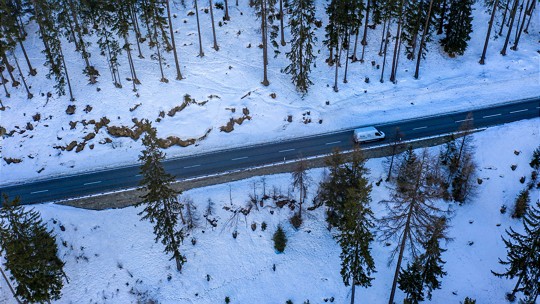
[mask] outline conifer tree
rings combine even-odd
[[[535,303],[540,293],[540,201],[537,201],[535,206],[530,206],[523,219],[524,227],[524,233],[519,233],[510,228],[510,231],[506,231],[508,239],[503,238],[507,251],[507,256],[505,261],[499,259],[500,264],[506,266],[505,272],[500,273],[492,271],[493,274],[499,277],[503,277],[509,279],[517,278],[517,282],[511,293],[507,294],[507,298],[511,301],[513,301],[517,292],[522,292],[524,296],[523,303]]]
[[[0,252],[4,255],[5,261],[4,265],[10,272],[17,284],[15,295],[25,302],[42,303],[60,299],[62,289],[66,276],[63,270],[64,263],[58,257],[58,250],[55,238],[52,231],[47,228],[39,213],[33,209],[27,210],[19,205],[18,198],[11,201],[4,195],[2,207],[0,209]]]
[[[299,209],[297,214],[300,221],[302,220],[302,213],[304,200],[306,199],[307,195],[308,184],[310,183],[310,178],[307,171],[308,167],[307,161],[304,159],[300,159],[297,163],[293,172],[292,173],[292,184],[293,188],[298,189],[299,193],[299,197],[298,204]]]
[[[389,213],[380,219],[380,240],[386,242],[397,238],[398,244],[392,252],[390,262],[397,253],[398,257],[389,303],[394,303],[395,290],[404,252],[408,248],[413,259],[419,256],[420,250],[419,246],[427,242],[427,236],[430,228],[435,226],[441,215],[447,213],[437,206],[435,201],[443,196],[438,181],[441,178],[438,171],[434,169],[436,162],[425,150],[419,158],[411,147],[404,155],[398,166],[397,178],[389,200],[382,200]]]
[[[454,57],[457,55],[463,55],[467,47],[471,32],[472,32],[472,6],[474,2],[473,0],[450,0],[449,14],[447,23],[445,26],[445,37],[441,40],[441,44],[450,57]]]
[[[291,14],[288,22],[291,33],[291,50],[285,54],[291,62],[284,71],[289,74],[298,91],[303,94],[307,93],[309,86],[313,84],[309,77],[312,65],[315,58],[313,47],[316,39],[313,27],[315,20],[315,6],[313,0],[292,0],[290,4]]]
[[[254,6],[256,10],[257,19],[258,17],[261,22],[261,33],[262,37],[261,39],[263,54],[263,80],[261,83],[265,86],[269,85],[268,75],[267,74],[268,62],[269,34],[272,41],[277,35],[277,27],[273,25],[275,10],[276,0],[254,0]],[[277,48],[279,46],[273,41],[273,46]]]
[[[177,271],[182,271],[182,266],[186,261],[185,256],[181,254],[179,246],[183,241],[185,234],[184,229],[177,229],[178,215],[183,206],[179,202],[177,197],[180,193],[173,189],[171,185],[175,179],[172,175],[167,174],[161,162],[165,159],[165,154],[161,151],[155,128],[154,128],[147,122],[145,128],[146,134],[142,141],[145,147],[138,159],[142,162],[141,169],[142,178],[140,190],[145,194],[141,196],[142,200],[135,205],[145,207],[138,215],[142,215],[141,220],[149,220],[154,226],[155,242],[159,241],[165,246],[164,253],[172,255],[171,260],[175,259]]]
[[[419,258],[417,258],[412,263],[408,263],[406,268],[401,270],[399,276],[398,283],[399,289],[403,291],[406,295],[404,302],[404,304],[417,304],[424,300],[424,296],[422,280],[422,276],[423,268],[421,262]]]
[[[274,247],[276,251],[280,253],[284,252],[287,242],[288,241],[284,231],[281,225],[278,225],[277,229],[274,234],[272,240],[273,238],[274,243]]]
[[[369,171],[365,166],[365,160],[360,150],[354,150],[351,163],[344,166],[346,179],[344,182],[348,184],[345,190],[344,200],[341,204],[341,219],[339,219],[337,228],[340,230],[335,237],[341,248],[341,274],[343,281],[346,286],[352,285],[351,304],[354,304],[356,286],[369,287],[373,278],[371,276],[375,271],[375,265],[371,253],[370,244],[374,238],[371,230],[374,226],[373,221],[373,213],[369,205],[371,201],[371,191],[372,187],[367,178]]]
[[[515,201],[515,205],[514,210],[512,216],[512,218],[522,218],[525,214],[530,203],[529,190],[527,189],[523,189],[518,195]]]

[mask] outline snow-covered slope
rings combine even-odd
[[[63,288],[63,298],[57,303],[135,303],[138,293],[162,303],[223,303],[226,296],[230,297],[232,303],[285,303],[289,298],[295,303],[329,303],[332,297],[335,303],[347,303],[350,296],[350,288],[344,286],[340,276],[340,250],[327,229],[322,208],[304,213],[304,223],[297,232],[287,221],[294,212],[286,207],[278,208],[269,201],[263,207],[232,219],[232,210],[245,206],[249,196],[255,190],[260,197],[265,187],[267,193],[272,193],[274,188],[285,194],[291,189],[291,174],[281,174],[269,176],[256,177],[237,182],[190,190],[181,197],[193,199],[200,217],[199,225],[181,247],[188,258],[182,273],[176,272],[174,264],[162,251],[162,245],[154,243],[151,224],[139,220],[139,209],[132,207],[114,210],[92,211],[50,204],[34,206],[57,236],[61,257],[66,263],[65,270],[71,282]],[[492,128],[475,134],[476,157],[479,167],[478,177],[483,180],[474,199],[462,206],[451,206],[455,211],[449,234],[455,239],[444,246],[447,250],[443,255],[447,276],[443,278],[442,289],[433,292],[432,303],[459,303],[467,296],[477,299],[477,303],[505,303],[504,294],[514,286],[515,282],[494,277],[489,270],[504,270],[496,261],[505,257],[506,251],[500,237],[510,226],[522,232],[521,222],[510,217],[515,197],[526,186],[518,180],[523,176],[529,178],[531,170],[528,164],[533,151],[540,141],[540,118]],[[368,289],[357,289],[357,301],[364,303],[387,303],[395,264],[387,265],[390,248],[375,242],[372,249],[377,269],[372,287]],[[284,253],[278,255],[273,248],[272,235],[278,224],[282,224],[289,240]],[[381,217],[384,208],[377,202],[388,197],[387,185],[383,182],[380,186],[373,185],[372,206],[377,217]],[[373,183],[385,177],[382,159],[371,159],[367,164],[371,170],[370,179]],[[213,201],[217,227],[213,228],[201,216],[208,204],[209,199]],[[312,181],[309,191],[310,202],[324,169],[309,170]],[[530,193],[532,202],[540,199],[539,189]],[[502,205],[509,206],[506,214],[499,213]],[[398,290],[396,302],[401,303],[403,294]],[[268,224],[266,231],[260,230],[263,222]],[[235,229],[238,233],[236,240],[231,236]],[[437,154],[439,147],[430,150]],[[250,228],[256,222],[256,230]]]
[[[419,81],[413,78],[414,62],[401,58],[396,85],[388,81],[388,65],[384,83],[379,83],[381,59],[378,55],[381,27],[369,31],[365,63],[350,63],[348,84],[340,83],[338,94],[332,91],[334,69],[323,62],[329,56],[323,44],[324,27],[317,29],[317,60],[311,76],[314,84],[303,99],[295,90],[288,75],[280,73],[289,63],[284,55],[289,46],[282,48],[279,56],[269,60],[270,87],[262,87],[262,53],[258,46],[260,41],[256,18],[245,0],[238,6],[230,5],[231,21],[216,27],[220,51],[213,51],[209,17],[200,6],[205,57],[199,58],[195,16],[188,16],[188,9],[174,5],[176,38],[184,80],[174,81],[174,64],[170,53],[165,71],[170,83],[160,83],[158,63],[149,59],[151,51],[143,46],[144,59],[134,58],[141,84],[138,97],[131,91],[129,82],[123,81],[123,89],[114,88],[109,78],[104,57],[98,56],[97,44],[93,40],[91,62],[102,72],[97,85],[88,85],[82,72],[82,61],[71,45],[64,43],[67,63],[74,86],[76,111],[72,116],[65,113],[70,103],[67,96],[46,98],[46,92],[53,92],[53,82],[42,77],[47,73],[35,24],[30,24],[27,29],[30,35],[26,44],[32,61],[37,68],[39,77],[26,77],[35,98],[27,100],[23,87],[9,88],[12,98],[0,97],[5,108],[0,114],[0,125],[13,135],[0,138],[0,184],[72,173],[136,162],[141,143],[125,137],[111,137],[104,125],[100,128],[93,124],[106,116],[109,126],[134,127],[133,119],[148,119],[154,122],[160,137],[176,136],[181,139],[199,139],[196,144],[186,147],[174,146],[166,150],[170,157],[324,132],[361,125],[480,106],[538,95],[540,89],[538,60],[539,18],[533,18],[528,35],[523,35],[518,51],[511,51],[504,57],[499,54],[503,42],[501,38],[490,41],[486,65],[478,65],[489,16],[480,4],[475,5],[474,31],[470,45],[463,57],[449,58],[435,41],[429,44],[427,60],[422,62]],[[229,133],[219,131],[232,118],[247,116],[251,117]],[[196,101],[173,116],[166,115],[170,110],[182,104],[187,93]],[[125,55],[120,57],[122,80],[130,75]],[[73,142],[86,144],[80,152],[60,150]],[[325,0],[317,2],[317,18],[327,21],[324,12]],[[216,19],[220,19],[224,11],[216,10]],[[8,164],[9,159],[22,162]],[[292,122],[286,122],[290,114]]]

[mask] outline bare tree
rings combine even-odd
[[[299,206],[298,217],[302,220],[302,213],[303,205],[304,201],[307,196],[307,189],[309,184],[311,180],[307,172],[308,166],[307,161],[302,158],[297,162],[292,175],[293,189],[298,189],[299,193],[299,200],[298,202]]]
[[[395,258],[396,253],[398,257],[391,291],[389,304],[393,304],[399,273],[404,253],[407,248],[413,258],[417,257],[422,243],[426,242],[425,236],[429,228],[435,226],[444,211],[435,204],[440,197],[442,192],[438,182],[433,182],[441,177],[435,175],[432,167],[436,162],[425,149],[419,157],[410,147],[405,156],[399,164],[399,173],[391,193],[390,199],[381,201],[387,208],[387,214],[379,220],[381,233],[379,239],[384,242],[397,239],[397,245],[392,251],[390,262]]]

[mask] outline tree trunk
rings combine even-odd
[[[204,57],[204,52],[203,52],[201,35],[200,26],[199,16],[198,7],[198,1],[196,0],[194,0],[194,4],[196,13],[196,17],[198,34],[199,46],[199,57]]]
[[[533,1],[531,7],[530,11],[528,13],[529,19],[528,17],[527,25],[524,30],[524,32],[528,34],[529,33],[528,30],[530,24],[531,18],[532,20],[533,12],[534,10],[536,5],[536,1]]]
[[[0,76],[2,84],[4,88],[6,97],[9,98],[10,98],[10,94],[7,89],[6,84],[8,81],[8,80],[4,78],[3,73],[3,68],[4,67],[0,66]]]
[[[141,59],[145,58],[141,50],[140,43],[142,39],[142,34],[141,34],[138,22],[137,16],[134,9],[132,5],[130,5],[130,15],[132,20],[133,28],[134,31],[136,36],[136,40],[138,52],[138,58],[142,58]]]
[[[483,65],[485,64],[485,60],[486,54],[491,32],[494,19],[499,0],[495,0],[492,11],[491,17],[489,22],[488,29],[482,54],[479,62],[482,66]]]
[[[350,43],[350,37],[351,35],[349,30],[347,36],[348,37],[347,40],[346,44],[347,48],[345,67],[344,77],[343,82],[346,83],[348,82],[347,78],[348,68],[348,64],[349,58],[348,60],[349,55]]]
[[[392,67],[391,73],[390,80],[391,81],[395,83],[396,75],[397,63],[399,52],[399,48],[401,37],[402,13],[403,15],[403,1],[405,0],[401,0],[400,5],[400,10],[397,29],[396,32],[396,38],[395,36],[396,42],[394,48]]]
[[[358,59],[356,55],[357,51],[358,40],[359,36],[359,27],[357,27],[356,30],[355,37],[355,41],[353,51],[353,55],[348,59],[351,59],[352,62],[354,62],[358,61]]]
[[[268,63],[267,48],[267,26],[266,21],[267,23],[266,16],[266,0],[262,0],[261,11],[261,30],[262,34],[263,54],[263,79],[262,83],[264,86],[268,86],[269,82],[267,76],[267,67]]]
[[[422,56],[423,45],[424,45],[427,34],[429,29],[431,16],[432,8],[433,4],[433,0],[430,0],[430,4],[429,7],[426,21],[424,26],[424,30],[421,39],[419,47],[418,55],[416,65],[415,73],[414,78],[418,79],[419,75],[419,71],[420,63]]]
[[[371,3],[370,0],[367,0],[366,14],[364,31],[363,36],[361,43],[363,47],[362,46],[362,51],[360,61],[362,64],[364,61],[365,47],[367,44],[367,36],[369,17]]]
[[[518,40],[517,39],[519,28],[519,26],[521,22],[521,19],[523,15],[523,6],[524,2],[520,2],[520,5],[518,5],[519,9],[518,20],[517,20],[515,36],[514,40]]]
[[[279,11],[280,17],[280,27],[281,45],[283,46],[287,45],[286,44],[284,37],[284,21],[283,4],[283,0],[279,0],[280,7]]]
[[[67,82],[69,92],[70,96],[70,101],[75,101],[74,95],[73,94],[70,80],[65,60],[61,46],[60,45],[59,51],[60,49],[60,56],[62,60],[62,63],[65,75]]]
[[[447,8],[447,0],[443,0],[442,5],[441,11],[439,24],[437,34],[439,35],[443,33],[444,24],[444,20]]]
[[[90,56],[86,49],[85,43],[83,37],[73,2],[73,0],[68,0],[72,17],[75,24],[74,28],[77,34],[78,41],[79,46],[77,46],[81,49],[83,60],[84,58],[87,74],[88,72],[89,82],[94,85],[97,81],[97,76],[98,74],[94,67],[90,64],[89,59]]]
[[[24,56],[29,69],[29,75],[34,76],[37,74],[37,70],[34,68],[32,66],[26,51],[24,45],[19,37],[18,41],[20,45]]]
[[[410,206],[408,214],[406,223],[404,229],[402,239],[401,241],[399,254],[393,281],[392,286],[389,302],[387,303],[392,304],[393,304],[394,300],[397,283],[398,278],[401,267],[402,260],[406,244],[407,238],[407,234],[409,233],[410,225],[411,218],[413,210],[413,206],[414,202],[412,202]]]
[[[354,280],[353,281],[352,287],[351,298],[351,302],[349,303],[354,304],[355,298],[355,288],[356,286]]]
[[[15,79],[12,73],[14,69],[14,67],[10,65],[5,54],[2,54],[2,60],[10,77],[12,81],[12,87],[16,87],[21,84],[20,83],[20,82]]]
[[[33,94],[30,92],[28,87],[21,69],[16,56],[14,52],[12,52],[12,54],[14,58],[16,65],[20,75],[26,91],[27,93],[27,97],[28,99],[32,99],[33,98]]]
[[[167,0],[166,3],[166,7],[168,19],[169,29],[171,37],[171,40],[176,70],[176,80],[180,80],[183,78],[180,69],[176,46],[175,44],[174,33],[172,23],[169,0]]]
[[[387,18],[385,18],[383,24],[383,28],[381,42],[379,51],[378,55],[381,56],[383,55],[383,50],[385,43],[386,34]]]
[[[127,38],[127,35],[124,35],[125,46],[128,59],[128,62],[130,67],[130,71],[132,78],[132,80],[133,92],[137,92],[137,88],[136,87],[137,84],[140,84],[140,82],[137,78],[135,69],[131,54],[130,45]]]
[[[223,18],[224,21],[229,21],[230,19],[228,7],[228,0],[223,1],[225,2],[225,14]],[[238,6],[238,0],[236,2],[236,6]]]
[[[389,32],[390,25],[390,21],[389,24],[388,24],[385,36],[384,47],[383,62],[381,71],[381,75],[380,82],[383,83],[384,81],[384,76],[385,66],[386,62],[387,52],[389,42],[390,30]]]
[[[515,38],[514,44],[511,48],[511,50],[517,50],[517,47],[523,30],[525,25],[526,15],[528,10],[529,10],[528,6],[529,7],[530,0],[527,0],[526,8],[525,13],[522,20],[521,25],[519,28],[516,39]]]
[[[509,2],[512,0],[506,0],[505,6],[505,10],[503,15],[503,19],[501,23],[500,30],[499,28],[498,36],[501,36],[502,34],[503,29],[506,22],[506,19],[509,6]]]
[[[333,89],[335,93],[339,91],[338,86],[338,71],[340,63],[340,57],[342,49],[341,47],[340,49],[339,37],[335,57],[335,81]]]
[[[214,18],[213,9],[213,5],[212,0],[209,0],[210,8],[211,21],[212,25],[213,39],[214,44],[213,48],[217,51],[219,51],[219,47],[217,41],[216,35]]]
[[[515,15],[516,13],[519,0],[514,0],[514,3],[512,7],[510,18],[510,23],[509,27],[505,41],[503,48],[501,51],[501,53],[504,57],[506,55],[506,51],[511,34],[512,29],[515,18]]]

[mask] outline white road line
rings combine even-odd
[[[35,191],[30,193],[30,194],[34,194],[47,192],[50,190],[41,190],[39,191]]]
[[[472,118],[467,118],[469,119],[458,120],[454,122],[459,123],[467,121],[471,121],[474,119]]]
[[[279,153],[290,152],[290,151],[294,151],[296,149],[285,149],[287,150],[283,150],[279,151]]]
[[[198,167],[202,165],[190,165],[192,166],[187,166],[183,168],[186,169]]]
[[[234,158],[232,159],[233,161],[238,160],[247,159],[248,157],[247,156],[245,157]]]
[[[529,110],[527,109],[521,109],[523,110],[519,110],[508,112],[512,114],[515,113],[524,112]]]
[[[421,127],[413,128],[413,130],[418,130],[428,128],[427,126],[425,126]]]
[[[82,184],[86,186],[87,185],[97,184],[103,182],[101,181],[97,181],[95,182],[91,182]]]
[[[142,174],[139,174],[135,175],[135,177],[139,177],[143,175]]]
[[[500,114],[495,114],[491,115],[483,116],[483,118],[487,118],[499,116],[502,114],[498,113]]]
[[[340,141],[337,141],[333,142],[325,143],[325,145],[331,145],[336,144],[342,142]]]

